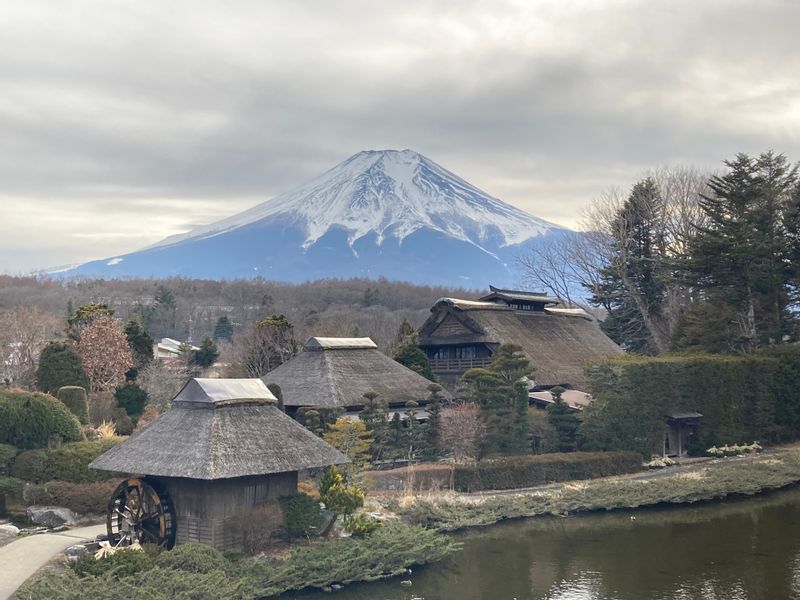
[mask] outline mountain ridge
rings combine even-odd
[[[239,213],[181,234],[174,235],[139,251],[81,265],[65,275],[148,276],[207,274],[216,279],[261,276],[296,282],[323,277],[384,277],[423,283],[449,282],[485,285],[496,270],[495,283],[509,283],[515,253],[555,236],[574,235],[571,230],[527,213],[492,196],[419,153],[407,150],[362,150],[310,181]]]

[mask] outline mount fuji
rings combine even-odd
[[[558,237],[579,234],[539,218],[492,197],[422,155],[410,150],[361,151],[308,183],[231,217],[176,235],[138,251],[88,263],[63,272],[61,276],[142,277],[180,276],[216,279],[250,278],[257,277],[294,283],[323,278],[378,277],[415,283],[485,288],[488,284],[513,285],[517,281],[516,256]]]

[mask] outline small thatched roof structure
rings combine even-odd
[[[364,394],[370,392],[377,394],[390,405],[402,405],[411,400],[419,402],[427,399],[430,394],[428,387],[432,382],[380,352],[371,338],[332,338],[312,337],[307,341],[302,352],[262,377],[264,383],[280,385],[285,406],[328,408],[358,408],[364,405]]]
[[[173,400],[172,408],[151,423],[93,461],[89,466],[99,470],[157,476],[210,480],[296,471],[346,463],[348,458],[278,409],[273,395],[260,379],[191,379]]]
[[[493,353],[502,344],[511,343],[519,345],[536,367],[535,380],[537,386],[549,386],[560,385],[574,389],[586,389],[583,366],[586,360],[623,354],[622,349],[603,333],[594,319],[582,309],[567,309],[552,305],[553,299],[542,295],[517,293],[511,294],[504,291],[495,291],[479,301],[468,301],[452,298],[441,298],[431,309],[432,314],[421,327],[419,345],[427,349],[448,346],[486,345]],[[516,310],[509,302],[526,302],[536,310]]]

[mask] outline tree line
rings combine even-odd
[[[601,325],[607,334],[629,352],[653,355],[676,351],[748,354],[760,348],[797,341],[800,303],[800,182],[797,165],[781,154],[766,152],[754,157],[743,153],[724,163],[724,170],[711,175],[692,168],[657,169],[633,185],[628,194],[613,189],[595,201],[583,216],[581,237],[554,244],[540,254],[521,257],[520,264],[530,285],[546,289],[568,303],[603,309],[605,317]]]

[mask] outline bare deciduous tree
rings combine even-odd
[[[518,258],[526,284],[551,293],[567,304],[587,307],[587,296],[599,296],[603,270],[611,271],[622,284],[646,328],[653,347],[659,352],[667,351],[671,336],[688,302],[690,292],[683,283],[671,278],[667,268],[663,276],[664,298],[657,308],[647,304],[639,294],[635,282],[629,279],[625,267],[630,262],[627,254],[632,233],[627,226],[630,221],[618,218],[629,196],[621,189],[614,187],[599,196],[581,216],[578,229],[582,235],[564,237]],[[688,240],[704,218],[699,202],[710,175],[690,167],[663,167],[644,174],[654,181],[662,200],[651,223],[656,228],[655,237],[659,242],[658,255],[665,265],[683,255]],[[581,289],[586,291],[582,297],[575,293]]]
[[[474,403],[465,402],[451,405],[441,410],[439,421],[439,444],[441,450],[452,453],[454,461],[461,462],[476,459],[486,434],[486,426],[480,408]]]
[[[55,315],[41,310],[35,306],[23,306],[0,313],[0,359],[3,369],[3,377],[16,382],[25,372],[35,368],[38,357],[43,347],[50,341],[57,337],[63,325],[60,319]]]
[[[162,412],[168,408],[171,401],[180,390],[189,376],[189,372],[183,361],[174,361],[169,364],[162,359],[156,359],[139,372],[136,382],[148,393],[149,404],[156,406]]]

